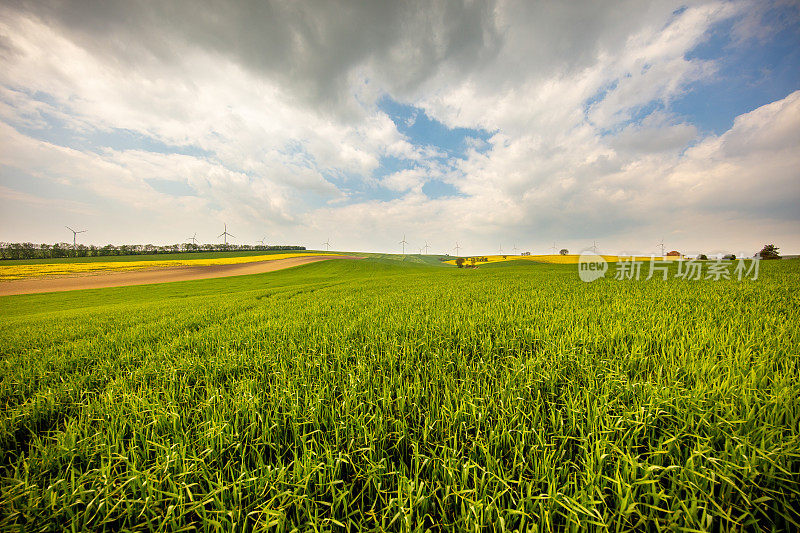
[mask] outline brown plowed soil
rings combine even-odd
[[[97,272],[75,275],[68,277],[44,277],[0,282],[0,296],[76,290],[150,284],[234,276],[263,273],[287,268],[318,261],[334,259],[360,259],[352,256],[309,256],[229,265],[187,266],[156,268],[122,272]]]

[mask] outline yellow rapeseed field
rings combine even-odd
[[[479,265],[489,263],[518,260],[526,260],[545,263],[560,264],[578,264],[580,255],[576,254],[560,255],[548,254],[546,255],[531,255],[527,256],[513,255],[502,255],[470,256],[464,257],[466,266],[471,266],[475,258],[474,264]],[[608,262],[616,262],[623,260],[649,261],[654,259],[652,256],[639,256],[633,257],[629,256],[601,255]],[[456,265],[456,259],[446,261],[446,263]],[[663,260],[663,257],[655,257],[656,260]]]
[[[182,266],[202,266],[236,264],[321,255],[340,255],[338,254],[303,253],[285,253],[264,255],[220,258],[143,261],[69,263],[0,266],[0,281],[6,281],[27,278],[46,276],[67,275],[105,271],[128,271],[149,268],[158,268]]]

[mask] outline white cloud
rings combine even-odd
[[[396,172],[382,179],[380,184],[394,191],[404,192],[405,191],[413,191],[419,193],[428,178],[427,172],[420,168],[414,168]]]
[[[663,152],[674,152],[682,150],[690,144],[698,135],[697,128],[691,124],[677,123],[664,113],[654,112],[639,123],[629,124],[613,137],[610,144],[616,151],[635,154],[651,154]]]
[[[87,203],[66,200],[57,198],[45,198],[35,195],[0,186],[0,198],[5,202],[40,207],[47,209],[59,208],[68,212],[88,215],[93,213],[93,209]]]
[[[710,137],[688,151],[668,177],[669,184],[676,190],[674,195],[681,198],[685,206],[694,210],[727,210],[751,217],[758,216],[773,217],[800,222],[797,206],[800,201],[800,150],[800,90],[781,100],[761,107],[736,119],[732,128],[719,137]]]
[[[528,150],[520,148],[526,143],[497,140],[493,152],[483,155],[475,154],[462,168],[470,177],[464,188],[470,197],[429,201],[413,194],[391,202],[367,202],[337,210],[322,209],[313,214],[315,220],[338,228],[340,240],[350,238],[352,242],[362,242],[373,234],[375,247],[396,228],[406,228],[410,238],[452,247],[458,239],[475,248],[473,253],[497,247],[495,243],[515,241],[545,252],[554,238],[573,249],[591,244],[592,236],[616,235],[617,249],[653,253],[658,239],[664,237],[676,248],[708,252],[710,246],[729,251],[749,250],[765,239],[792,241],[800,225],[800,197],[798,137],[800,133],[800,90],[775,103],[764,106],[738,118],[730,131],[683,151],[694,129],[684,125],[665,125],[660,133],[677,137],[681,142],[656,143],[655,150],[643,153],[639,148],[624,156],[592,138],[576,139],[577,146],[547,155],[540,160],[549,165],[545,169],[525,168],[523,161],[536,161],[538,148],[533,142]],[[411,184],[416,173],[402,173],[397,182]],[[618,135],[626,139],[633,133],[625,129]],[[524,181],[527,186],[514,189],[515,181]],[[617,138],[611,137],[610,144],[620,144]],[[750,138],[769,141],[749,143]],[[371,228],[367,235],[358,228]],[[736,145],[737,154],[728,153]]]
[[[470,241],[474,252],[514,239],[536,246],[599,236],[629,247],[669,230],[693,247],[704,235],[686,231],[684,221],[702,221],[705,228],[747,218],[752,228],[798,228],[791,206],[798,198],[798,93],[739,117],[726,134],[702,138],[695,123],[670,113],[669,103],[689,91],[693,83],[714,76],[716,64],[687,55],[721,22],[734,21],[740,39],[762,36],[750,2],[689,2],[631,2],[616,3],[438,2],[371,4],[357,8],[351,3],[234,5],[213,17],[202,16],[213,8],[193,2],[144,5],[110,1],[102,7],[66,3],[0,8],[0,167],[33,176],[26,193],[55,183],[89,193],[109,204],[92,206],[100,211],[128,210],[188,229],[227,220],[258,239],[265,230],[304,242],[315,243],[320,232],[333,231],[348,247],[380,249],[405,230],[445,242]],[[450,127],[484,128],[494,136],[485,144],[472,142],[464,159],[449,157],[436,148],[415,146],[376,105],[384,94],[413,105]],[[421,190],[431,177],[453,185],[462,196],[431,200]],[[394,201],[353,201],[349,189],[373,190],[379,186],[403,195]],[[196,195],[177,197],[158,192],[147,183],[153,179],[186,183]],[[415,167],[374,179],[384,157],[405,159]],[[156,151],[120,145],[121,131],[167,147]],[[0,170],[5,203],[22,199],[7,170]],[[752,238],[738,230],[727,233],[732,247]],[[43,220],[18,230],[35,231],[50,222]],[[164,155],[175,146],[189,149]],[[108,239],[121,232],[110,226]]]

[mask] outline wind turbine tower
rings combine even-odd
[[[224,244],[227,245],[227,237],[229,236],[234,238],[236,237],[228,232],[227,233],[227,228],[226,223],[224,227],[224,232],[217,237],[224,237]]]
[[[513,247],[514,253],[514,255],[517,255],[518,248],[517,248],[515,243]]]
[[[323,243],[326,246],[326,250],[329,251],[330,249],[330,245],[329,238]]]
[[[456,256],[459,257],[459,251],[461,247],[459,243],[457,241],[454,249],[456,252]]]
[[[409,243],[406,240],[405,235],[404,233],[403,239],[398,243],[402,245],[402,252],[404,256],[405,254],[405,245]]]
[[[197,244],[196,233],[196,231],[193,236],[187,239],[187,241],[191,241],[195,246]]]
[[[597,248],[598,244],[596,240],[594,240],[593,243],[592,249],[595,254],[597,253]]]
[[[430,246],[426,239],[424,249],[425,249],[425,253],[426,255],[428,254],[428,250]]]
[[[77,248],[76,247],[76,238],[77,234],[82,233],[88,231],[86,230],[75,230],[67,226],[65,226],[69,231],[73,232],[73,249]]]
[[[552,251],[553,249],[553,255],[556,255],[557,247],[555,242],[553,242]]]
[[[661,257],[664,257],[665,255],[665,251],[664,253],[665,247],[664,243],[663,238],[662,238],[659,244],[661,249]]]

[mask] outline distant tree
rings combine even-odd
[[[69,252],[67,248],[61,246],[61,245],[57,243],[52,246],[51,258],[58,258],[67,257]]]
[[[697,257],[698,260],[704,260],[702,261],[708,260],[708,258],[706,254],[699,254]]]
[[[761,259],[780,259],[779,248],[773,244],[769,244],[764,246],[758,255],[759,255]]]
[[[736,255],[734,254],[727,254],[723,256],[723,260],[734,260],[736,259]]]
[[[179,252],[184,250],[183,245],[169,245],[165,246],[147,245],[123,245],[117,246],[109,244],[101,247],[90,245],[79,244],[73,248],[72,243],[56,243],[52,245],[46,244],[0,242],[0,260],[55,258],[70,257],[91,257],[146,254],[166,254]],[[233,245],[229,244],[227,248],[223,245],[203,247],[203,249],[210,251],[228,249],[246,251],[256,249],[251,245]],[[303,246],[269,246],[269,250],[305,250]],[[194,245],[185,250],[196,251],[201,247]]]
[[[568,249],[561,249],[559,253],[561,254],[559,255],[565,255],[569,254],[569,253]]]
[[[20,258],[25,259],[29,259],[34,258],[35,244],[26,242],[22,244]]]
[[[460,257],[456,259],[456,264],[458,268],[463,268],[464,266],[464,258]]]

